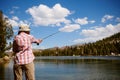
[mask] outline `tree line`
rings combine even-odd
[[[69,46],[65,46],[64,48],[60,48],[56,47],[56,48],[41,50],[33,53],[37,56],[104,56],[108,55],[106,56],[115,55],[120,55],[120,32],[118,33],[117,33],[113,35],[102,40],[100,40],[96,42],[92,43],[88,43],[79,45]]]

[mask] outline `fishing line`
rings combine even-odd
[[[55,32],[41,39],[44,40],[60,32],[61,31],[56,31],[58,32]],[[39,43],[36,44],[39,45]]]
[[[57,31],[57,32],[51,34],[43,38],[42,40],[44,40],[60,32],[61,31]]]

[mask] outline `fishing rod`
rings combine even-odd
[[[41,39],[44,40],[60,32],[61,31],[56,31],[58,32],[55,32]],[[4,35],[2,34],[0,34],[0,35]],[[36,44],[39,45],[39,43]]]
[[[44,40],[60,32],[61,31],[56,31],[58,32],[55,32],[41,39]],[[39,43],[36,44],[39,45]]]
[[[42,40],[44,40],[60,32],[61,31],[56,31],[58,32],[55,32],[43,38]]]

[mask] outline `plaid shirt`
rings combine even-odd
[[[13,52],[15,53],[14,62],[17,64],[27,64],[33,61],[35,57],[34,56],[33,52],[32,51],[32,43],[37,42],[39,41],[32,36],[23,32],[22,31],[19,35],[15,36],[13,43]]]

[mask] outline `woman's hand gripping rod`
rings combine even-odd
[[[42,40],[44,40],[60,32],[61,31],[57,31],[57,32],[51,34],[43,38]],[[36,44],[39,45],[39,43]]]

